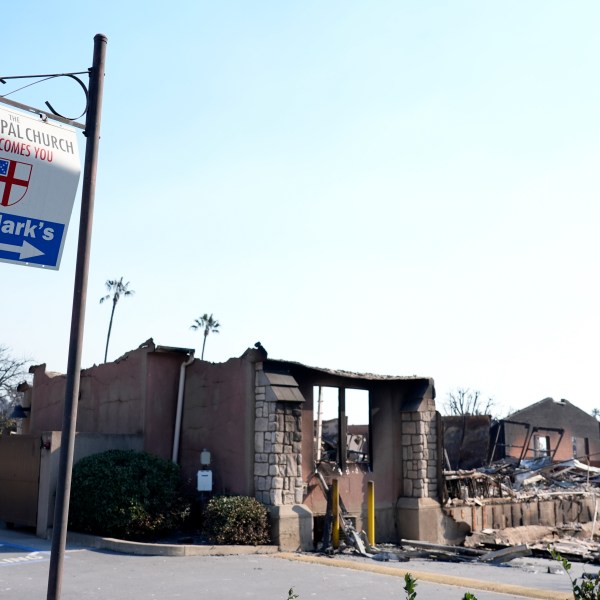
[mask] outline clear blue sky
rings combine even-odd
[[[548,396],[567,399],[588,411],[600,405],[596,383],[600,340],[599,285],[600,86],[598,76],[600,5],[595,1],[370,1],[342,0],[272,1],[104,2],[99,5],[58,0],[49,11],[21,1],[10,6],[10,26],[3,29],[2,76],[84,70],[91,65],[94,33],[108,35],[105,92],[83,360],[83,367],[102,361],[111,305],[99,304],[106,280],[123,276],[137,293],[118,304],[108,357],[114,359],[152,336],[158,344],[201,348],[202,335],[189,329],[194,319],[207,311],[221,321],[221,334],[209,337],[205,358],[223,362],[260,340],[272,357],[361,372],[434,377],[440,402],[456,386],[479,389],[506,410],[520,408]],[[66,369],[79,210],[74,210],[60,272],[1,263],[0,343],[56,372]],[[46,99],[67,116],[81,112],[82,96],[76,85],[65,80],[35,86],[10,97],[40,107]]]

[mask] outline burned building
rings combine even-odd
[[[489,417],[444,417],[444,454],[445,458],[443,502],[445,512],[470,533],[534,526],[544,528],[559,537],[561,528],[572,528],[587,523],[592,524],[591,537],[598,515],[600,488],[600,469],[596,466],[600,457],[600,429],[595,418],[565,400],[557,401],[547,398],[492,424]]]
[[[270,508],[275,540],[283,549],[312,548],[315,543],[315,522],[327,512],[325,488],[335,477],[348,514],[360,531],[366,518],[367,482],[374,482],[376,493],[376,534],[379,541],[394,541],[405,538],[439,541],[446,539],[440,503],[441,442],[433,381],[429,378],[372,375],[312,367],[295,362],[270,359],[262,348],[246,350],[241,356],[218,364],[195,359],[190,349],[158,346],[151,339],[114,362],[82,370],[77,428],[76,457],[114,447],[128,447],[147,451],[179,463],[185,476],[193,481],[200,467],[200,454],[207,449],[211,453],[212,492],[254,496]],[[26,430],[31,442],[31,454],[39,453],[39,497],[31,499],[31,517],[42,536],[51,525],[56,460],[60,443],[65,376],[46,372],[44,364],[32,368],[33,383],[26,400],[31,409]],[[324,433],[317,444],[318,394],[325,387],[336,392],[335,418],[322,424]],[[360,390],[366,422],[348,425],[346,399],[355,390]]]
[[[600,425],[596,418],[564,399],[556,401],[551,398],[545,398],[499,421],[492,432],[491,460],[510,457],[518,460],[549,457],[555,462],[574,458],[588,462],[593,466],[600,466]]]

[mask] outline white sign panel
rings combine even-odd
[[[26,114],[5,109],[0,106],[0,261],[58,270],[80,175],[80,164],[76,134],[74,130]]]

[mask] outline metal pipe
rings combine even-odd
[[[186,367],[190,365],[194,360],[194,352],[192,352],[188,359],[181,364],[180,369],[179,385],[178,392],[176,414],[176,419],[174,433],[172,457],[172,462],[178,465],[178,460],[182,420],[183,401],[185,385]]]
[[[322,394],[322,388],[323,387],[319,386],[317,412],[317,420],[316,443],[316,462],[319,463],[322,458],[322,401],[323,403]]]
[[[340,514],[339,491],[338,480],[333,478],[331,487],[332,501],[332,545],[334,549],[339,549],[340,527]]]
[[[368,481],[367,496],[367,532],[368,540],[371,547],[375,546],[375,504],[374,485],[374,481]]]
[[[58,476],[48,581],[47,600],[59,600],[61,592],[63,566],[66,542],[75,435],[76,427],[84,324],[94,203],[98,153],[99,147],[101,116],[107,37],[98,33],[94,38],[93,62],[90,74],[90,102],[86,120],[85,134],[87,138],[84,167],[78,249],[75,275],[65,397]]]

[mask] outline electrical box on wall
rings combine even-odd
[[[212,491],[212,470],[201,470],[197,472],[197,491],[205,491],[209,492]]]

